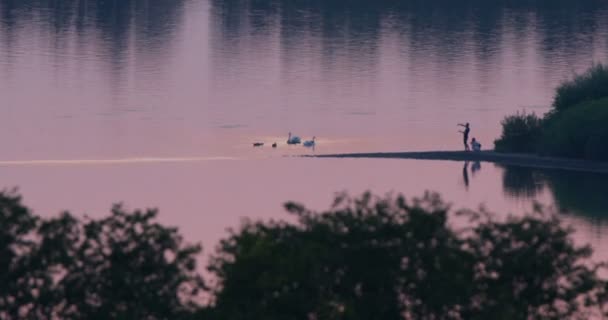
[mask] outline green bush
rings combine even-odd
[[[503,131],[501,137],[494,142],[496,151],[501,152],[532,153],[536,151],[537,144],[542,134],[542,130],[543,120],[533,113],[518,113],[518,114],[507,116],[502,122]]]
[[[471,225],[456,229],[447,221],[453,211],[436,195],[428,194],[423,198],[407,201],[403,196],[379,198],[366,194],[359,198],[339,197],[330,211],[313,212],[300,204],[290,203],[285,206],[295,217],[294,222],[249,222],[223,240],[212,260],[209,270],[219,281],[214,293],[215,304],[205,319],[342,319],[571,319],[586,318],[586,304],[602,311],[604,281],[599,278],[592,264],[587,264],[592,251],[587,247],[576,247],[571,238],[572,231],[561,227],[559,220],[538,215],[508,218],[504,221],[496,221],[483,212],[461,212],[464,218],[471,218]]]
[[[586,102],[556,114],[546,121],[546,125],[540,145],[540,151],[545,154],[556,156],[579,158],[590,160],[608,160],[608,121],[608,98],[599,100]]]
[[[390,319],[583,319],[608,317],[608,281],[600,275],[606,274],[606,264],[593,262],[591,247],[577,245],[572,237],[573,230],[564,226],[557,218],[538,213],[495,220],[485,211],[454,211],[438,195],[427,193],[424,197],[407,201],[403,196],[376,197],[368,193],[356,198],[340,195],[329,210],[322,212],[310,211],[300,204],[288,203],[285,208],[293,215],[290,220],[247,222],[239,229],[231,232],[220,243],[207,268],[212,281],[204,284],[196,264],[201,247],[187,244],[176,228],[159,225],[156,210],[129,211],[115,205],[110,215],[99,219],[79,218],[68,213],[52,218],[36,217],[21,201],[17,194],[0,192],[0,319],[149,319],[204,320],[277,319]],[[464,219],[458,227],[449,222],[454,214]],[[207,296],[209,304],[200,305]]]
[[[159,224],[156,210],[128,212],[120,206],[114,206],[110,215],[99,219],[79,218],[66,213],[54,218],[44,218],[33,214],[31,210],[24,206],[19,195],[0,191],[0,320],[23,319],[147,319],[151,320],[170,319],[183,319],[201,307],[196,303],[198,291],[203,290],[204,285],[196,267],[196,258],[201,250],[199,246],[186,243],[177,229]]]
[[[608,132],[608,77],[608,66],[596,64],[584,73],[576,76],[571,80],[564,82],[557,88],[552,110],[541,119],[534,114],[518,113],[507,117],[502,121],[503,131],[501,137],[495,141],[495,150],[499,152],[532,153],[539,153],[543,155],[577,158],[592,160],[608,160]]]
[[[556,93],[553,104],[554,109],[559,112],[563,111],[575,105],[588,101],[608,97],[608,67],[601,64],[596,64],[585,72],[585,73],[577,75],[572,79],[563,83],[556,89]]]

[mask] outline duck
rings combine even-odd
[[[264,143],[262,142],[254,142],[253,145],[253,147],[260,147],[264,145]]]
[[[287,144],[291,145],[296,144],[300,144],[301,142],[301,141],[300,137],[296,136],[292,136],[292,134],[293,133],[289,132],[289,136],[287,140]]]
[[[313,136],[312,140],[305,141],[303,144],[304,147],[314,147],[315,145],[315,141],[316,137]]]
[[[276,148],[277,147],[277,143],[275,141],[272,145],[272,148]]]

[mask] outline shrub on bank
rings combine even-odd
[[[564,111],[566,109],[587,101],[608,97],[608,67],[601,64],[596,64],[585,72],[585,73],[577,75],[572,79],[563,83],[556,89],[556,93],[553,104],[554,109],[558,112]]]
[[[608,146],[605,142],[608,138],[608,83],[608,66],[596,64],[582,74],[576,76],[571,80],[564,82],[557,88],[552,110],[541,119],[534,114],[519,113],[506,117],[502,122],[503,131],[501,137],[495,141],[495,150],[499,152],[532,153],[539,153],[543,155],[586,159],[591,160],[608,160]]]
[[[608,121],[608,98],[599,100],[586,102],[559,113],[554,114],[548,121],[547,119],[540,146],[540,151],[545,154],[564,157],[581,158],[589,160],[608,160]]]
[[[519,113],[506,117],[502,122],[503,131],[501,137],[495,141],[495,150],[499,152],[532,153],[536,151],[538,142],[541,136],[543,120],[533,113]]]

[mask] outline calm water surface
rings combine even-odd
[[[457,122],[471,122],[473,135],[487,148],[500,133],[500,119],[519,110],[547,112],[556,84],[596,62],[608,62],[608,4],[602,1],[460,1],[344,1],[152,0],[92,1],[0,0],[0,175],[3,187],[19,186],[26,200],[38,213],[50,215],[65,209],[94,216],[106,214],[112,202],[123,201],[130,207],[160,207],[163,221],[179,226],[192,241],[202,241],[209,250],[228,227],[238,226],[240,218],[284,217],[280,204],[287,200],[298,200],[320,210],[328,206],[335,191],[420,194],[426,189],[439,191],[457,207],[476,207],[482,203],[495,212],[519,212],[527,210],[535,200],[564,211],[563,216],[578,227],[577,237],[593,243],[608,258],[608,249],[601,244],[606,234],[608,175],[504,168],[485,163],[429,162],[388,160],[304,159],[282,157],[302,153],[417,150],[451,150],[461,148]],[[288,132],[319,140],[315,150],[284,146]],[[253,141],[266,141],[265,148],[251,148]],[[279,149],[268,148],[276,140]]]

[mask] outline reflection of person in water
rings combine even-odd
[[[471,171],[473,175],[481,169],[480,161],[475,161],[471,167]]]
[[[465,188],[468,189],[469,183],[468,170],[468,166],[469,162],[467,161],[465,161],[463,169],[463,181],[464,179]]]
[[[469,185],[469,180],[468,169],[469,161],[465,161],[464,163],[463,172],[463,180],[465,185],[465,189],[469,190],[468,189]],[[471,167],[471,172],[473,176],[481,169],[481,166],[480,161],[474,161]]]

